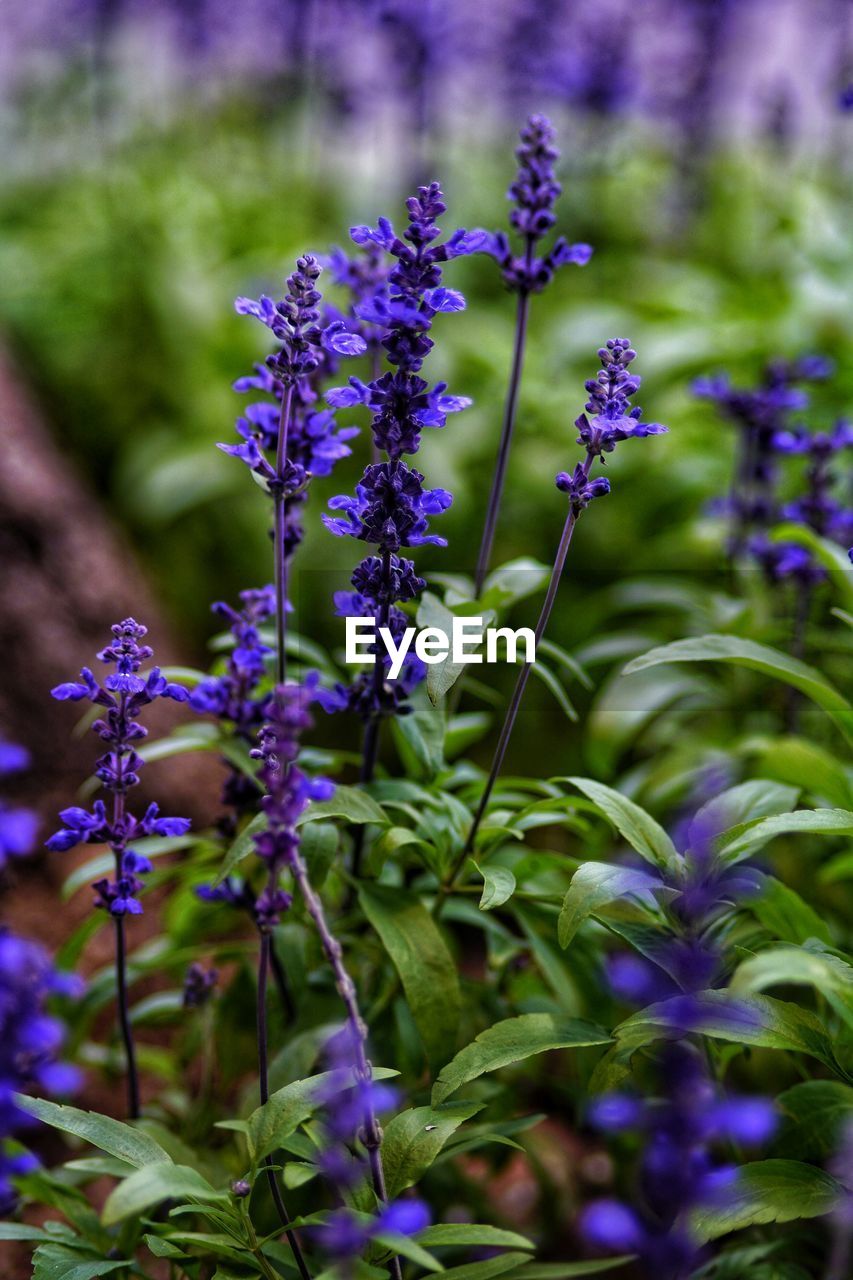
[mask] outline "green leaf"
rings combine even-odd
[[[79,1251],[61,1243],[41,1243],[33,1255],[32,1280],[91,1280],[133,1266],[133,1260],[108,1260],[102,1257],[98,1258],[82,1259]]]
[[[540,659],[531,665],[531,672],[543,682],[552,694],[563,712],[570,722],[577,723],[579,718],[577,711],[557,677]]]
[[[171,1164],[171,1158],[155,1140],[146,1133],[111,1117],[24,1095],[15,1095],[16,1105],[45,1124],[80,1138],[103,1151],[115,1156],[138,1168],[157,1163]]]
[[[405,1257],[427,1271],[434,1272],[444,1272],[443,1264],[435,1258],[416,1241],[408,1235],[387,1231],[377,1232],[373,1238],[377,1243],[399,1255]]]
[[[790,1160],[772,1159],[750,1163],[741,1167],[734,1185],[721,1204],[697,1210],[691,1217],[691,1228],[699,1242],[705,1242],[750,1226],[818,1217],[830,1211],[838,1201],[843,1189],[830,1175],[813,1166]]]
[[[435,1247],[443,1246],[490,1247],[531,1250],[535,1247],[531,1241],[517,1233],[485,1224],[457,1223],[443,1223],[428,1227],[418,1234],[419,1243]]]
[[[102,1214],[102,1221],[105,1226],[112,1226],[128,1218],[141,1215],[154,1206],[170,1198],[181,1202],[202,1203],[229,1202],[227,1193],[215,1190],[199,1172],[191,1167],[160,1162],[139,1168],[115,1188],[106,1201]]]
[[[550,576],[550,568],[531,557],[520,557],[499,567],[487,577],[480,603],[483,608],[489,607],[501,611],[539,591],[547,584]]]
[[[730,979],[729,988],[734,993],[742,992],[750,994],[778,985],[808,985],[825,996],[848,1025],[853,1027],[853,967],[838,956],[811,946],[781,944],[771,946],[743,961],[737,968]]]
[[[690,825],[688,834],[691,841],[698,840],[700,845],[708,838],[708,834],[717,835],[748,823],[791,810],[797,802],[800,788],[784,785],[768,779],[754,779],[728,789],[711,799],[699,809]]]
[[[575,873],[564,899],[558,922],[558,935],[560,946],[564,948],[568,947],[582,923],[591,915],[604,905],[626,897],[635,897],[648,903],[654,892],[666,891],[659,878],[641,870],[595,862],[588,862],[581,865]]]
[[[853,740],[853,707],[841,693],[825,679],[819,671],[782,652],[747,639],[725,634],[711,634],[677,641],[654,649],[628,663],[623,672],[629,674],[665,663],[707,661],[732,663],[774,677],[798,689],[823,709],[832,718],[847,737]]]
[[[252,1113],[246,1123],[246,1133],[255,1159],[259,1161],[276,1149],[288,1137],[322,1104],[321,1097],[323,1086],[339,1079],[337,1073],[326,1072],[295,1081],[274,1092],[266,1102]],[[374,1068],[373,1077],[378,1080],[391,1078],[399,1074],[394,1070],[383,1068]]]
[[[846,549],[834,542],[820,537],[815,531],[805,526],[791,522],[778,526],[771,531],[770,536],[772,542],[792,542],[805,547],[812,552],[815,558],[827,571],[830,579],[849,609],[853,607],[853,569]]]
[[[0,1240],[31,1242],[51,1239],[42,1228],[22,1223],[6,1222],[0,1222]]]
[[[404,891],[378,885],[365,886],[359,890],[359,900],[367,918],[378,934],[399,975],[410,1009],[430,1063],[434,1065],[444,1061],[456,1040],[461,1009],[461,999],[457,969],[437,925],[418,897]]]
[[[340,817],[355,825],[375,824],[385,826],[389,821],[384,811],[372,798],[359,788],[339,785],[330,800],[313,802],[296,820],[296,827],[302,827],[307,823]],[[243,829],[229,848],[215,882],[220,885],[254,849],[254,837],[266,829],[267,821],[266,814],[260,812]]]
[[[312,802],[309,806],[296,820],[296,827],[302,827],[307,823],[330,818],[343,818],[349,823],[355,825],[375,824],[383,826],[388,825],[389,820],[383,809],[366,792],[355,786],[336,785],[334,795],[329,800]]]
[[[483,891],[479,903],[480,910],[486,911],[501,906],[511,898],[516,889],[516,879],[512,871],[508,868],[495,865],[482,867],[474,863],[477,871],[483,879],[484,883]]]
[[[853,835],[853,812],[845,809],[816,809],[777,814],[736,829],[721,838],[719,844],[721,854],[728,861],[736,861],[748,856],[777,836],[791,834],[818,834],[832,836],[844,836]]]
[[[511,1252],[481,1261],[468,1263],[447,1269],[442,1273],[442,1280],[490,1280],[494,1277],[508,1272],[512,1272],[522,1263],[529,1262],[529,1254],[520,1252]]]
[[[831,1036],[817,1016],[791,1003],[760,995],[734,997],[723,991],[711,990],[691,996],[689,1030],[693,1033],[744,1045],[804,1053],[818,1059],[837,1071]],[[684,1034],[682,998],[676,997],[652,1005],[636,1013],[616,1028],[613,1034],[617,1042],[616,1059],[623,1063],[629,1061],[634,1052],[657,1039],[678,1038]]]
[[[759,879],[761,887],[760,897],[748,899],[746,906],[770,934],[782,941],[801,945],[810,938],[816,938],[826,943],[831,942],[831,934],[823,918],[790,887],[772,876],[754,872]]]
[[[766,739],[762,738],[746,746],[759,756],[759,769],[762,775],[792,784],[837,808],[853,808],[853,787],[842,765],[830,752],[807,740],[795,737],[778,737]]]
[[[615,790],[591,779],[579,777],[569,777],[554,780],[569,782],[584,794],[602,813],[641,856],[659,866],[670,868],[677,864],[678,858],[674,845],[664,829],[642,808]]]
[[[790,1156],[822,1163],[835,1153],[848,1124],[853,1120],[853,1088],[841,1082],[826,1080],[810,1080],[796,1084],[778,1096],[777,1103],[783,1114],[783,1124],[774,1146],[780,1156]]]
[[[510,1273],[506,1280],[572,1280],[576,1277],[583,1277],[600,1274],[625,1265],[634,1260],[634,1255],[622,1255],[600,1260],[590,1260],[578,1262],[554,1263],[540,1263],[532,1262],[521,1266]]]
[[[443,704],[434,705],[417,691],[410,701],[412,709],[409,715],[393,718],[393,731],[396,744],[407,772],[412,776],[431,780],[444,766],[443,748],[445,727]]]
[[[405,1189],[417,1183],[461,1124],[481,1110],[483,1103],[449,1103],[437,1108],[424,1106],[411,1109],[396,1115],[385,1128],[382,1146],[382,1154],[389,1199],[393,1200]],[[423,1243],[430,1243],[425,1238],[418,1236]]]
[[[611,1038],[602,1029],[580,1019],[560,1017],[547,1013],[528,1013],[501,1021],[482,1032],[444,1067],[433,1087],[432,1104],[436,1107],[459,1088],[482,1075],[546,1051],[584,1046],[609,1044]]]

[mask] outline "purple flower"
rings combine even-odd
[[[641,381],[640,377],[627,371],[637,356],[627,339],[610,339],[604,347],[599,349],[598,356],[602,366],[595,378],[584,383],[589,396],[585,409],[575,423],[579,430],[578,443],[584,446],[589,457],[598,457],[613,451],[617,443],[632,437],[641,438],[665,433],[667,428],[658,424],[642,423],[640,407],[631,407],[631,397],[638,391]]]
[[[561,236],[556,239],[550,251],[542,256],[535,256],[535,246],[552,229],[556,221],[555,205],[562,189],[556,178],[554,168],[560,154],[555,144],[555,130],[545,115],[530,115],[520,134],[521,141],[516,153],[519,163],[518,172],[507,193],[514,206],[510,215],[510,223],[523,242],[523,253],[513,255],[509,237],[503,232],[485,234],[482,249],[497,260],[508,288],[522,294],[540,292],[550,283],[557,269],[568,264],[585,265],[593,254],[592,246],[584,243],[570,244]]]
[[[28,809],[10,806],[0,798],[0,872],[10,859],[25,856],[31,852],[34,846],[39,824],[37,816]],[[0,740],[0,777],[18,772],[28,767],[31,758],[25,748]]]
[[[193,962],[188,968],[184,980],[183,1007],[187,1009],[203,1007],[210,1000],[219,978],[218,970],[214,968],[206,969],[197,962]]]
[[[91,727],[108,749],[96,762],[96,776],[115,799],[111,815],[102,800],[95,801],[91,810],[76,806],[61,811],[62,828],[46,841],[48,849],[61,852],[82,843],[108,844],[115,855],[116,877],[95,883],[96,903],[116,916],[143,911],[137,896],[143,885],[140,877],[150,869],[150,863],[127,847],[135,840],[149,836],[180,836],[191,826],[188,819],[160,817],[157,804],[150,804],[140,819],[126,809],[127,792],[138,783],[143,761],[134,746],[147,736],[147,729],[134,718],[147,706],[161,697],[184,703],[189,695],[183,687],[165,680],[156,666],[144,676],[139,674],[142,663],[154,654],[150,646],[141,643],[147,629],[130,618],[112,627],[113,642],[97,655],[103,663],[117,667],[100,685],[89,669],[83,668],[80,683],[58,685],[52,695],[60,700],[79,700],[85,697],[106,711]]]
[[[15,1207],[16,1194],[11,1180],[33,1169],[37,1164],[29,1154],[14,1156],[5,1153],[3,1140],[33,1121],[15,1105],[13,1095],[18,1092],[36,1091],[61,1095],[73,1092],[79,1083],[79,1076],[75,1069],[57,1060],[64,1038],[63,1023],[45,1012],[45,1002],[52,995],[72,995],[80,992],[80,983],[55,970],[46,952],[36,943],[17,937],[5,928],[0,928],[0,1215],[5,1216]]]
[[[266,792],[260,804],[268,819],[268,827],[253,838],[255,853],[266,865],[268,873],[267,886],[255,903],[256,921],[263,930],[270,930],[291,904],[291,895],[278,888],[278,876],[281,869],[291,866],[298,853],[300,841],[295,822],[311,802],[328,799],[334,792],[333,784],[324,778],[310,778],[295,763],[299,753],[299,737],[312,723],[308,708],[315,695],[316,680],[301,685],[280,686],[275,689],[268,706],[266,720],[258,736],[258,746],[251,754],[261,761],[258,777]]]
[[[423,475],[401,461],[373,464],[367,467],[353,497],[341,495],[329,500],[331,510],[346,512],[342,517],[323,516],[324,524],[337,536],[349,535],[377,545],[388,551],[397,552],[401,547],[428,544],[446,546],[446,539],[428,533],[428,516],[443,513],[451,504],[452,496],[444,489],[427,490],[423,486]]]
[[[617,1200],[599,1200],[586,1207],[579,1220],[580,1232],[591,1248],[605,1252],[637,1252],[645,1270],[665,1280],[678,1280],[699,1265],[703,1254],[688,1225],[692,1214],[700,1208],[724,1204],[737,1186],[737,1169],[718,1156],[718,1148],[733,1140],[752,1147],[768,1140],[775,1131],[777,1120],[772,1104],[761,1098],[724,1098],[710,1079],[701,1053],[686,1041],[668,1045],[658,1054],[659,1096],[649,1098],[620,1094],[605,1095],[594,1102],[588,1117],[592,1126],[606,1133],[632,1130],[643,1138],[637,1181],[642,1189],[641,1203],[636,1208]]]

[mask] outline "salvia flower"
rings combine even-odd
[[[399,1100],[395,1089],[360,1072],[356,1036],[348,1023],[326,1045],[327,1070],[323,1075],[315,1096],[322,1106],[318,1166],[340,1200],[345,1202],[369,1176],[366,1116],[375,1118],[395,1106]],[[371,1240],[384,1233],[414,1235],[429,1225],[431,1218],[427,1206],[420,1199],[408,1198],[381,1205],[377,1214],[369,1217],[346,1206],[333,1211],[315,1234],[318,1244],[339,1265],[361,1256]]]
[[[598,1251],[637,1253],[645,1272],[665,1280],[678,1280],[691,1274],[702,1258],[702,1249],[691,1228],[691,1217],[698,1209],[723,1206],[737,1186],[738,1168],[720,1154],[734,1142],[745,1147],[761,1146],[774,1134],[777,1118],[772,1104],[761,1097],[726,1097],[710,1080],[704,1060],[694,1046],[685,1041],[667,1045],[658,1056],[659,1096],[647,1099],[630,1093],[605,1094],[594,1101],[587,1116],[591,1126],[606,1135],[631,1132],[641,1136],[642,1152],[637,1173],[638,1194],[634,1205],[619,1199],[602,1199],[589,1204],[580,1216],[580,1231],[589,1246]]]
[[[523,252],[515,255],[508,235],[502,231],[487,235],[482,248],[497,260],[507,288],[522,294],[538,293],[549,284],[558,269],[569,264],[583,266],[590,260],[593,250],[587,243],[570,244],[563,236],[558,236],[547,253],[537,256],[535,247],[556,223],[555,206],[562,189],[555,176],[555,166],[560,154],[555,144],[555,130],[545,115],[535,114],[530,116],[520,134],[520,144],[516,152],[519,163],[517,175],[506,194],[514,206],[510,215],[511,226],[523,241]]]
[[[313,684],[277,686],[269,706],[266,721],[258,736],[258,747],[251,753],[261,761],[258,778],[267,791],[260,804],[268,819],[267,828],[254,837],[255,854],[266,864],[268,873],[267,886],[255,902],[255,918],[262,931],[270,931],[278,922],[281,914],[291,906],[292,897],[279,886],[279,873],[292,865],[300,844],[296,821],[311,801],[329,799],[335,789],[327,779],[309,777],[296,764],[300,736],[312,723],[308,708],[314,694]]]
[[[12,1179],[34,1168],[36,1162],[28,1154],[10,1155],[5,1152],[3,1140],[33,1121],[14,1104],[14,1093],[35,1091],[52,1095],[73,1093],[79,1082],[78,1072],[60,1060],[65,1031],[61,1021],[46,1011],[45,1003],[52,995],[77,995],[81,989],[78,979],[56,972],[47,953],[36,943],[16,936],[5,928],[0,928],[0,1216],[4,1216],[14,1208],[16,1197]]]
[[[219,974],[216,968],[205,969],[199,962],[193,962],[187,970],[184,981],[183,994],[183,1007],[187,1009],[203,1007],[211,998],[218,982]]]
[[[331,390],[326,398],[333,407],[363,403],[371,410],[374,447],[377,455],[386,454],[388,459],[368,465],[353,495],[339,495],[328,503],[333,514],[322,517],[328,529],[337,536],[350,536],[375,546],[379,554],[367,556],[351,578],[356,594],[338,593],[338,610],[349,605],[354,616],[373,616],[381,627],[399,628],[403,616],[393,605],[414,599],[424,585],[411,562],[398,556],[402,548],[430,544],[444,546],[447,541],[429,531],[429,518],[446,510],[453,499],[445,489],[425,489],[423,475],[404,461],[404,455],[417,453],[423,428],[445,426],[447,415],[469,406],[469,399],[447,394],[446,383],[429,384],[420,371],[433,346],[431,331],[436,314],[464,309],[464,296],[442,284],[442,264],[479,249],[484,235],[459,229],[442,241],[438,220],[447,210],[439,183],[422,186],[407,202],[408,224],[400,237],[385,217],[375,226],[352,227],[351,238],[366,250],[378,249],[394,261],[384,285],[355,307],[355,316],[382,331],[381,344],[391,369],[366,384],[353,377],[346,386]],[[341,686],[318,697],[327,710],[355,709],[368,724],[363,772],[366,780],[372,775],[377,742],[373,721],[406,708],[406,698],[425,672],[422,663],[409,662],[395,689],[384,678],[385,658],[380,654],[370,677],[360,677],[348,691]]]
[[[38,818],[29,809],[9,805],[0,798],[0,873],[11,859],[25,856],[31,852],[34,845],[38,828]],[[0,778],[23,771],[29,765],[30,757],[25,748],[0,740]]]
[[[768,362],[757,388],[741,388],[733,385],[727,375],[699,378],[693,384],[693,394],[714,402],[724,417],[734,424],[738,432],[737,454],[728,496],[714,504],[714,511],[727,516],[733,523],[729,542],[729,554],[736,555],[745,549],[773,576],[775,553],[763,532],[778,518],[778,442],[790,428],[791,414],[805,409],[809,402],[808,393],[800,384],[823,380],[832,373],[832,363],[817,354],[790,361],[779,359]]]
[[[89,667],[82,670],[79,681],[60,684],[51,691],[54,698],[65,701],[89,700],[103,712],[91,727],[108,749],[96,762],[96,776],[114,798],[111,813],[102,799],[95,802],[90,810],[76,805],[60,812],[62,827],[46,842],[49,849],[63,851],[82,843],[108,844],[116,856],[116,876],[95,883],[96,904],[116,916],[143,912],[138,896],[142,886],[141,876],[151,869],[149,860],[128,847],[140,837],[184,835],[191,825],[187,819],[161,816],[157,804],[151,802],[141,816],[135,816],[126,807],[127,794],[138,782],[143,761],[135,748],[147,735],[147,730],[136,718],[145,707],[163,697],[179,702],[187,701],[187,690],[167,680],[156,666],[140,675],[140,667],[154,652],[143,640],[147,630],[130,617],[112,627],[113,641],[97,655],[103,664],[116,667],[100,684]]]

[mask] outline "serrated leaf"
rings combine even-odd
[[[438,926],[418,897],[404,891],[377,885],[365,886],[359,890],[359,899],[367,919],[378,934],[399,975],[407,1001],[430,1063],[435,1065],[445,1060],[456,1040],[461,1009],[461,999],[457,969]]]
[[[750,1163],[741,1167],[734,1185],[721,1204],[695,1211],[691,1218],[691,1230],[699,1242],[704,1242],[746,1227],[818,1217],[832,1210],[842,1192],[841,1185],[827,1173],[811,1165],[789,1160],[772,1159]]]
[[[190,1167],[161,1162],[139,1168],[112,1191],[104,1206],[102,1220],[104,1226],[112,1226],[128,1218],[139,1216],[167,1199],[195,1203],[228,1203],[228,1193],[216,1190],[198,1171]]]
[[[437,1106],[459,1088],[482,1075],[546,1051],[610,1043],[610,1036],[601,1029],[580,1019],[559,1017],[548,1013],[528,1013],[498,1022],[481,1033],[443,1068],[432,1090],[432,1105]]]
[[[405,1189],[417,1183],[461,1124],[481,1110],[483,1103],[449,1103],[437,1108],[427,1106],[417,1107],[398,1114],[385,1126],[382,1148],[382,1154],[389,1199],[393,1200]],[[419,1236],[423,1243],[429,1242]]]
[[[654,902],[653,893],[667,891],[660,878],[642,870],[596,862],[586,862],[575,873],[564,899],[558,922],[558,937],[561,948],[567,947],[584,921],[602,906],[626,897],[633,897],[647,903]]]
[[[151,1136],[141,1130],[107,1116],[20,1094],[15,1096],[16,1106],[49,1126],[78,1137],[98,1148],[138,1168],[156,1163],[172,1164],[171,1158]]]
[[[678,863],[678,856],[670,838],[661,826],[642,808],[615,790],[591,779],[574,776],[555,780],[570,783],[583,793],[601,812],[641,856],[659,866],[671,868]]]
[[[853,740],[853,708],[846,698],[815,669],[789,655],[751,640],[724,634],[711,634],[677,641],[657,648],[632,660],[624,669],[626,675],[667,663],[706,661],[732,663],[770,676],[798,689],[818,705],[830,716],[849,739]]]

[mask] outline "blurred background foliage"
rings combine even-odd
[[[495,562],[522,555],[550,560],[564,513],[552,476],[578,457],[573,426],[600,343],[618,333],[638,347],[645,417],[669,424],[671,435],[644,448],[621,450],[610,471],[614,494],[580,525],[552,637],[571,649],[651,608],[661,637],[739,625],[724,596],[732,586],[723,557],[724,530],[706,506],[726,489],[733,458],[733,432],[690,392],[691,379],[725,367],[737,383],[755,381],[768,357],[820,352],[836,361],[836,376],[815,388],[809,422],[824,426],[848,410],[853,396],[848,334],[853,265],[850,225],[850,117],[836,108],[837,85],[811,85],[831,112],[819,146],[782,128],[696,134],[696,86],[688,73],[667,121],[629,100],[565,94],[559,103],[545,82],[477,114],[411,124],[419,90],[435,84],[428,59],[408,82],[408,98],[373,108],[362,96],[357,110],[329,85],[326,45],[291,53],[291,63],[209,85],[206,61],[166,112],[140,108],[131,91],[146,72],[143,48],[115,48],[102,36],[7,96],[3,139],[10,161],[0,200],[0,327],[72,466],[88,478],[139,556],[185,643],[187,660],[199,660],[212,630],[209,603],[260,583],[268,561],[262,507],[240,468],[213,447],[230,437],[241,403],[230,384],[263,354],[264,335],[232,312],[235,295],[277,290],[297,254],[347,243],[349,225],[385,214],[399,221],[412,180],[441,179],[449,202],[445,225],[503,227],[515,138],[526,105],[554,110],[563,154],[560,232],[596,247],[589,267],[566,270],[534,304],[529,355]],[[425,571],[471,572],[476,553],[510,359],[514,307],[491,260],[476,257],[455,263],[447,279],[469,299],[466,313],[439,320],[433,369],[475,405],[427,440],[420,458],[429,481],[452,489],[455,503],[441,525],[451,547],[422,555]],[[293,589],[305,630],[325,646],[343,642],[329,599],[353,563],[353,548],[327,535],[318,517],[328,495],[352,488],[369,451],[364,436],[333,478],[313,485],[309,535]],[[595,695],[587,763],[608,774],[644,716],[605,684]],[[677,671],[654,676],[647,709],[678,701],[687,714],[707,711],[714,690],[703,678]],[[786,634],[785,602],[773,612],[756,581],[750,624],[773,644]],[[535,689],[528,714],[545,716],[562,734],[564,720],[545,689]],[[647,78],[654,73],[653,44],[631,50]],[[536,601],[521,606],[518,621],[527,621]]]

